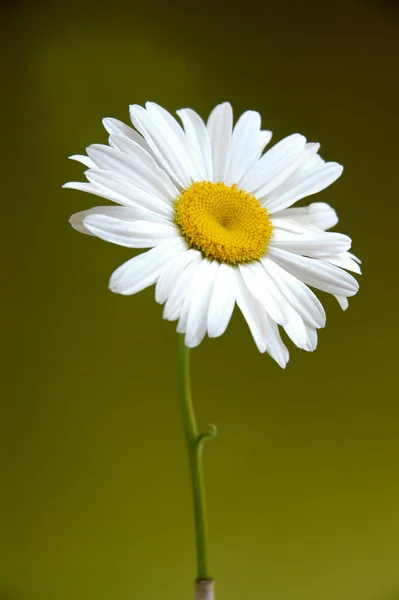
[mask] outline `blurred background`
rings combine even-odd
[[[284,372],[268,356],[259,354],[239,313],[222,339],[206,340],[192,355],[193,390],[200,426],[216,422],[220,436],[207,445],[205,460],[211,539],[211,562],[219,600],[393,600],[399,597],[399,414],[397,364],[398,310],[397,251],[399,208],[397,196],[398,8],[394,2],[372,1],[237,2],[131,1],[96,2],[10,0],[1,7],[2,113],[2,301],[3,357],[1,439],[1,533],[0,600],[117,600],[191,597],[195,567],[191,505],[186,454],[176,399],[175,325],[161,320],[162,308],[155,303],[153,288],[127,299],[107,290],[109,274],[132,252],[74,232],[67,222],[70,214],[98,204],[95,197],[60,188],[65,181],[83,180],[83,167],[66,159],[94,142],[107,142],[100,118],[111,115],[128,122],[128,104],[154,100],[172,111],[189,105],[205,118],[216,103],[230,99],[237,115],[249,108],[261,111],[264,127],[274,130],[274,141],[297,130],[322,145],[322,157],[345,164],[344,176],[316,199],[331,203],[341,216],[338,229],[354,238],[354,252],[364,260],[360,292],[343,314],[335,300],[321,294],[329,318],[314,355],[290,347],[291,361]]]

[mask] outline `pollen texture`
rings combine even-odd
[[[236,185],[228,186],[222,183],[197,182],[188,187],[175,201],[175,222],[180,229],[189,246],[199,250],[208,258],[231,264],[248,263],[261,258],[265,253],[270,238],[272,234],[272,225],[267,210],[263,208],[255,197],[248,193],[239,189]]]

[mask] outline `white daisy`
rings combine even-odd
[[[119,205],[96,207],[73,215],[69,221],[76,230],[129,248],[152,248],[126,262],[112,274],[109,286],[113,292],[130,295],[156,283],[155,300],[164,305],[164,319],[178,320],[177,331],[184,334],[187,347],[196,347],[205,336],[216,337],[225,333],[236,302],[246,320],[259,351],[268,353],[284,368],[290,356],[280,336],[279,325],[299,348],[312,352],[317,346],[317,329],[325,325],[325,312],[320,302],[309,286],[333,294],[345,310],[348,298],[358,292],[358,282],[346,270],[360,273],[359,260],[349,252],[351,240],[347,235],[325,231],[338,223],[337,214],[328,204],[318,202],[302,208],[290,208],[298,200],[323,190],[341,175],[343,168],[336,162],[325,162],[318,154],[319,144],[308,143],[303,135],[291,134],[263,154],[272,132],[261,130],[261,117],[256,111],[246,111],[233,127],[232,107],[228,102],[215,107],[206,124],[191,108],[177,111],[184,127],[166,110],[151,101],[145,107],[131,105],[130,114],[134,129],[115,119],[107,118],[102,121],[109,134],[109,145],[94,144],[87,148],[87,156],[71,156],[89,168],[85,173],[88,182],[71,182],[63,186],[93,193]]]

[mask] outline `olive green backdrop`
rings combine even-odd
[[[211,537],[211,562],[220,600],[393,600],[399,593],[399,407],[397,389],[397,245],[398,241],[397,64],[398,11],[392,2],[284,2],[192,3],[181,0],[146,2],[13,2],[2,6],[2,74],[1,214],[3,331],[2,506],[0,600],[142,600],[160,598],[183,600],[190,598],[194,571],[193,530],[186,458],[176,399],[175,360],[175,325],[163,321],[152,288],[131,298],[114,295],[107,290],[108,277],[132,252],[76,233],[68,224],[70,214],[97,204],[95,197],[60,188],[65,181],[82,179],[83,167],[66,159],[91,143],[107,141],[100,119],[109,115],[128,121],[128,104],[154,100],[172,110],[190,105],[205,118],[215,103],[230,99],[237,115],[250,107],[260,111],[275,140],[297,131],[322,144],[322,157],[345,164],[344,177],[317,197],[334,205],[340,214],[339,230],[351,235],[364,267],[360,292],[343,314],[334,299],[323,296],[329,319],[314,355],[290,347],[291,361],[284,372],[266,355],[259,354],[239,313],[222,339],[206,340],[193,353],[193,388],[200,424],[217,423],[220,437],[207,445],[205,461]]]

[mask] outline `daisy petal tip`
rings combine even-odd
[[[130,105],[129,106],[129,112],[131,116],[137,117],[137,114],[145,112],[145,108],[138,104],[132,104]]]
[[[157,292],[157,286],[155,289],[155,300],[158,304],[163,305],[165,301],[159,292],[158,290]]]
[[[274,360],[279,367],[283,369],[286,369],[290,357],[287,349],[285,349],[285,351],[281,353],[280,352],[276,354],[269,352],[270,357]]]
[[[166,302],[164,306],[164,308],[162,316],[163,319],[168,321],[171,322],[175,321],[178,317],[178,313],[176,311],[172,311],[169,306],[167,302]]]
[[[298,133],[295,133],[288,136],[291,140],[292,141],[296,140],[295,141],[302,144],[304,146],[305,146],[307,142],[307,138],[302,134]]]
[[[208,337],[211,339],[215,339],[221,335],[217,330],[209,330],[208,328]]]
[[[339,178],[340,178],[344,170],[344,166],[339,163],[335,162],[328,162],[330,163],[326,163],[335,171],[335,181]]]
[[[360,288],[360,285],[358,281],[353,277],[353,286],[351,291],[350,294],[347,295],[347,297],[351,297],[356,295],[358,292]]]
[[[82,182],[66,182],[61,186],[63,190],[64,189],[80,189],[76,186],[82,185]]]
[[[225,101],[220,103],[216,106],[223,108],[231,109],[232,111],[232,105],[229,101]]]
[[[108,285],[108,289],[112,292],[117,293],[116,286],[116,284],[114,276],[112,275],[110,278]]]
[[[145,109],[147,109],[147,110],[152,108],[155,109],[159,109],[163,110],[163,108],[157,103],[153,101],[146,101],[145,105]]]
[[[78,213],[74,213],[76,214],[71,215],[69,219],[68,220],[69,223],[74,229],[79,230],[81,229],[82,225],[82,220],[78,218]]]
[[[339,304],[342,310],[345,311],[347,310],[349,306],[349,302],[347,297],[343,297],[341,296],[335,295],[335,297]]]
[[[120,287],[117,280],[113,280],[112,275],[108,285],[108,289],[113,293],[123,295],[129,295],[127,292],[120,288]]]
[[[356,262],[359,264],[363,264],[362,263],[361,259],[357,257],[357,256],[352,253],[350,253],[350,257]]]
[[[104,117],[102,120],[102,122],[103,126],[108,133],[110,133],[110,129],[112,129],[113,118],[109,117]]]
[[[195,338],[191,339],[191,338],[186,335],[188,334],[186,334],[184,343],[187,348],[192,349],[196,348],[200,344],[202,340],[199,340]]]

